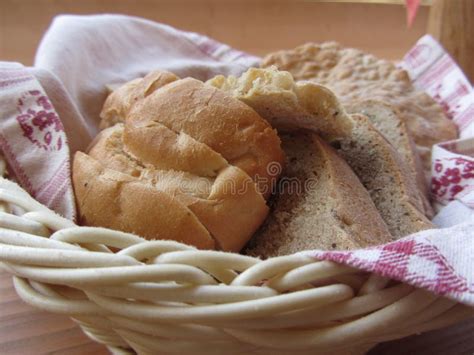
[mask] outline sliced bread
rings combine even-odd
[[[248,244],[245,253],[252,256],[269,257],[289,254],[308,249],[343,250],[359,248],[391,241],[391,236],[384,222],[377,211],[368,193],[348,165],[337,154],[334,150],[314,133],[301,131],[281,135],[283,149],[287,155],[288,161],[279,184],[279,194],[276,195],[272,205],[272,212]]]
[[[387,139],[395,148],[409,168],[410,172],[415,178],[422,199],[424,212],[427,217],[431,219],[434,215],[433,209],[429,201],[429,190],[423,166],[410,133],[407,128],[405,123],[401,117],[401,113],[392,105],[379,100],[369,99],[350,103],[345,106],[346,110],[350,113],[359,113],[365,115],[376,129],[384,135]]]
[[[353,124],[353,129],[350,135],[341,139],[332,140],[331,144],[351,167],[369,192],[371,197],[393,236],[399,238],[418,231],[431,228],[434,226],[423,213],[423,203],[415,181],[407,166],[395,149],[388,141],[370,122],[366,116],[354,113],[351,117]]]
[[[207,85],[213,85],[231,93],[235,97],[243,101],[253,108],[272,124],[277,123],[279,131],[292,130],[302,128],[311,130],[319,134],[326,142],[334,143],[369,192],[393,236],[398,238],[433,226],[425,216],[421,194],[409,169],[393,147],[365,116],[347,114],[335,95],[328,89],[311,82],[295,82],[289,73],[277,70],[273,67],[265,69],[250,69],[239,78],[219,76],[208,81]]]

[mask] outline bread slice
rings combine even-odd
[[[381,133],[375,129],[366,116],[354,113],[351,117],[353,121],[353,129],[350,135],[341,139],[332,140],[331,144],[351,167],[369,192],[371,197],[393,236],[398,238],[426,229],[435,227],[426,217],[423,212],[423,203],[414,178],[408,168],[395,149]]]
[[[249,255],[267,257],[289,254],[304,250],[316,249],[333,250],[337,249],[342,250],[360,248],[385,243],[392,240],[390,233],[375,207],[368,193],[347,164],[337,154],[334,150],[316,135],[308,131],[281,135],[282,146],[287,156],[288,161],[279,184],[279,193],[273,202],[272,211],[268,218],[249,243],[244,252]]]
[[[416,181],[422,199],[424,213],[430,220],[434,215],[434,211],[429,201],[430,195],[427,182],[422,163],[419,156],[414,143],[404,121],[402,120],[400,112],[392,105],[378,100],[370,99],[353,102],[344,106],[349,113],[359,113],[368,117],[373,126],[387,138],[387,139],[395,148],[406,164]]]

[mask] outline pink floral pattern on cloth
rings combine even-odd
[[[440,201],[447,200],[449,201],[455,199],[458,194],[471,188],[474,184],[474,159],[469,159],[461,157],[455,157],[443,159],[437,158],[434,161],[433,169],[435,173],[431,179],[432,191],[434,196]]]
[[[64,128],[48,97],[39,90],[28,90],[22,94],[18,100],[17,107],[19,114],[16,119],[23,131],[26,138],[37,146],[47,151],[60,150],[63,146],[63,136]]]
[[[74,198],[70,176],[70,154],[63,125],[57,113],[44,90],[36,79],[21,64],[0,62],[0,149],[8,164],[10,174],[33,196],[40,202],[67,218],[74,219],[75,215],[75,207]]]
[[[441,206],[447,205],[454,200],[459,201],[470,208],[474,209],[474,138],[468,138],[455,141],[439,144],[433,147],[431,187],[434,200]]]

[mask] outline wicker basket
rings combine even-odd
[[[90,338],[107,346],[113,353],[168,354],[256,353],[269,354],[329,353],[348,354],[362,354],[377,343],[445,326],[473,315],[473,309],[401,283],[327,261],[319,261],[302,254],[274,258],[263,261],[243,255],[211,251],[199,251],[192,247],[171,241],[148,241],[133,235],[100,228],[80,227],[56,214],[36,201],[17,185],[0,177],[0,259],[3,267],[13,275],[15,290],[24,301],[42,310],[69,315]],[[3,161],[0,170],[5,170]]]

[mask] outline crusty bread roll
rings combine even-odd
[[[204,249],[212,249],[216,247],[215,242],[207,230],[192,212],[168,193],[155,188],[152,184],[144,183],[137,177],[122,173],[116,170],[108,169],[97,160],[81,152],[77,152],[74,157],[73,168],[73,182],[81,223],[85,225],[98,226],[134,233],[149,239],[172,239]]]
[[[180,164],[180,153],[169,149],[169,145],[163,137],[163,131],[179,133],[183,138],[183,143],[178,137],[178,147],[189,142],[189,138],[202,143],[223,157],[230,164],[241,168],[258,183],[258,187],[265,196],[269,195],[276,181],[267,167],[273,162],[282,163],[284,158],[276,131],[250,107],[222,91],[191,78],[171,82],[135,104],[128,115],[124,135],[124,141],[130,152],[143,161],[165,169],[186,170],[186,166]],[[151,145],[138,143],[145,140]],[[153,127],[153,129],[144,129],[144,127]],[[210,162],[203,162],[206,166]]]
[[[138,234],[148,238],[173,239],[202,248],[238,252],[264,220],[268,212],[265,198],[271,191],[279,175],[267,168],[275,163],[283,167],[284,157],[276,131],[251,108],[228,95],[193,79],[172,80],[173,76],[162,72],[153,76],[137,81],[112,93],[103,110],[103,126],[116,123],[101,132],[87,154],[77,153],[74,160],[73,179],[80,218],[84,224],[108,227]],[[107,204],[118,200],[119,208],[106,208]],[[153,210],[154,203],[161,205]],[[150,200],[145,195],[151,191]]]
[[[165,71],[157,70],[149,73],[143,78],[138,78],[130,81],[114,90],[107,98],[102,109],[100,116],[101,116],[100,129],[103,129],[112,126],[117,123],[123,123],[129,111],[134,104],[152,93],[161,87],[171,82],[180,79],[172,73]]]
[[[122,137],[124,128],[121,123],[102,131],[96,143],[89,152],[90,157],[94,158],[107,168],[123,172],[136,177],[145,185],[149,185],[172,196],[176,202],[181,204],[193,213],[214,238],[218,249],[234,251],[240,250],[247,240],[241,235],[251,235],[259,226],[262,220],[266,217],[268,210],[263,196],[256,190],[256,186],[248,175],[239,168],[225,163],[214,178],[205,177],[182,171],[157,169],[151,164],[144,165],[134,157],[126,153]]]

